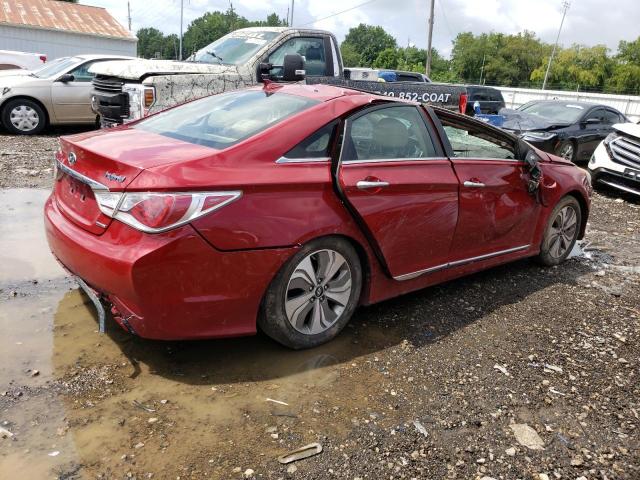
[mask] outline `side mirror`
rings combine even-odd
[[[284,56],[283,73],[283,80],[292,82],[304,80],[305,76],[304,61],[301,55],[297,54],[289,54]]]
[[[57,81],[64,83],[71,82],[75,80],[75,78],[73,74],[67,73],[65,74],[64,74],[57,79]]]
[[[273,68],[273,64],[265,62],[261,62],[258,66],[258,81],[262,81],[269,78],[271,69]]]

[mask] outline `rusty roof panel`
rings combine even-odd
[[[8,24],[20,26],[27,26],[66,31],[102,36],[131,39],[136,38],[111,16],[106,9],[102,8],[53,0],[0,0],[0,24]]]

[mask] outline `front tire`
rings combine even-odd
[[[46,127],[46,114],[40,105],[35,102],[28,99],[16,99],[8,102],[4,107],[2,113],[2,123],[9,132],[19,135],[31,135],[40,133]]]
[[[560,157],[575,163],[576,159],[576,149],[577,151],[576,145],[573,141],[568,140],[560,142],[555,151],[555,154]]]
[[[548,266],[554,266],[564,262],[572,250],[576,242],[580,229],[582,218],[581,208],[579,203],[573,196],[568,196],[561,199],[551,213],[544,235],[538,260],[542,264]]]
[[[313,241],[306,245],[283,266],[270,285],[265,296],[258,322],[259,327],[271,338],[290,348],[299,349],[315,347],[332,339],[343,329],[350,319],[358,304],[362,285],[362,270],[357,253],[348,241],[335,237],[329,237]]]

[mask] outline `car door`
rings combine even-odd
[[[54,113],[59,123],[89,123],[95,121],[96,116],[91,109],[91,93],[93,75],[88,71],[89,67],[95,63],[95,61],[88,61],[72,69],[68,73],[73,75],[73,80],[64,82],[59,80],[55,80],[52,85],[52,100]]]
[[[438,143],[433,141],[433,125],[427,126],[428,119],[421,107],[391,103],[368,107],[346,120],[337,172],[337,183],[343,199],[359,223],[380,259],[394,278],[404,280],[442,268],[447,262],[458,216],[458,182],[451,165]]]
[[[526,164],[518,159],[517,140],[512,136],[474,120],[468,120],[439,110],[435,113],[443,124],[445,147],[448,152],[458,179],[460,189],[458,222],[452,244],[452,262],[464,262],[484,256],[493,256],[524,250],[531,245],[540,207],[535,197],[528,192],[529,173]]]

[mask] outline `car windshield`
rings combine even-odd
[[[569,124],[577,122],[579,118],[585,113],[585,107],[581,105],[567,103],[545,102],[528,104],[527,104],[519,108],[519,110],[557,123]]]
[[[47,78],[51,77],[56,76],[62,73],[67,69],[72,67],[78,63],[82,61],[82,59],[75,57],[63,57],[52,61],[48,63],[42,68],[33,72],[32,76],[39,78]]]
[[[320,102],[307,98],[280,93],[265,92],[260,90],[247,90],[211,96],[165,111],[140,122],[134,128],[158,134],[187,142],[206,146],[217,149],[227,148],[276,124],[289,117]]]
[[[279,32],[265,31],[241,31],[237,32],[233,32],[219,39],[194,53],[187,61],[231,65],[246,63],[256,52],[279,34]]]

